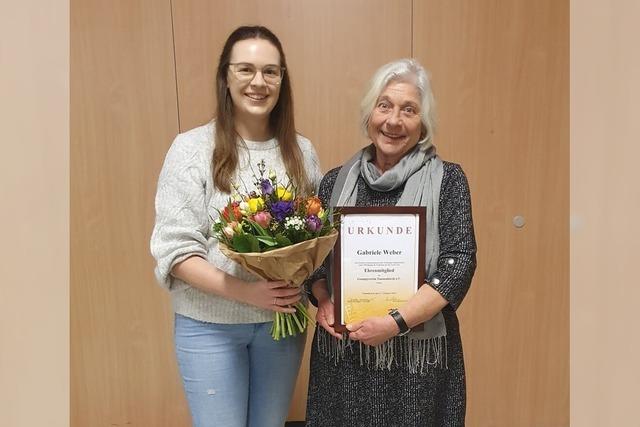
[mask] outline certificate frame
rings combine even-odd
[[[334,247],[332,259],[332,267],[331,271],[334,302],[334,329],[338,332],[347,332],[344,316],[343,298],[350,292],[350,287],[356,288],[350,285],[349,281],[343,282],[343,272],[347,269],[358,269],[350,254],[345,254],[344,244],[342,239],[349,239],[348,233],[344,232],[343,227],[347,227],[346,223],[352,221],[367,220],[371,228],[378,227],[375,222],[383,217],[387,220],[391,217],[399,215],[413,217],[417,223],[417,233],[414,238],[418,240],[402,248],[410,249],[410,253],[402,256],[403,262],[408,261],[410,269],[417,279],[414,291],[407,291],[413,286],[406,283],[400,284],[403,293],[410,292],[412,297],[425,282],[426,236],[427,231],[426,222],[426,211],[424,207],[401,207],[397,206],[379,207],[367,207],[339,206],[335,209],[334,219],[340,226],[340,234]],[[384,242],[384,233],[374,237],[367,237],[367,239],[377,242],[382,246]],[[412,328],[416,330],[423,330],[423,323]],[[366,301],[359,309],[367,311]],[[382,315],[378,306],[377,312],[371,316]],[[376,280],[363,278],[362,280]],[[399,308],[390,306],[389,308]]]

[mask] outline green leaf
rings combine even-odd
[[[249,234],[247,235],[246,235],[249,241],[250,245],[250,252],[261,252],[259,242],[255,235],[254,236]]]
[[[270,236],[258,236],[256,237],[258,241],[265,244],[270,247],[278,245],[278,243],[275,238],[274,238]]]
[[[237,252],[244,253],[252,252],[252,247],[249,235],[243,234],[236,234],[233,236],[232,243],[233,247]]]
[[[292,245],[292,243],[287,237],[280,233],[278,233],[277,235],[276,233],[275,239],[278,244],[283,247]]]
[[[268,237],[272,237],[270,235],[264,228],[254,221],[248,220],[247,218],[247,220],[252,227],[257,231],[260,236]]]

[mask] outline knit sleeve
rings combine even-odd
[[[155,202],[156,219],[150,243],[151,252],[156,261],[155,275],[160,285],[169,290],[176,290],[189,286],[180,281],[174,285],[175,278],[171,274],[172,268],[178,263],[192,256],[199,256],[206,259],[207,253],[206,245],[209,225],[205,201],[206,171],[206,161],[197,148],[197,143],[182,135],[178,135],[168,152],[159,177]]]
[[[470,192],[466,177],[461,167],[457,164],[445,163],[445,173],[443,179],[440,197],[439,214],[440,251],[437,270],[431,279],[430,285],[440,293],[449,303],[453,309],[458,309],[470,286],[476,267],[476,245],[472,218]]]

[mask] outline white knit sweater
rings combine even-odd
[[[252,282],[259,279],[247,272],[238,264],[225,257],[218,249],[217,241],[210,236],[211,216],[215,219],[218,215],[216,209],[222,209],[228,202],[229,194],[221,192],[213,186],[211,167],[215,131],[213,122],[178,135],[169,149],[159,178],[155,203],[156,211],[156,220],[150,242],[151,252],[157,262],[155,273],[159,284],[170,291],[175,312],[202,321],[217,323],[254,323],[272,321],[273,311],[265,310],[201,291],[174,277],[170,273],[174,265],[193,255],[202,257],[220,269],[243,280]],[[257,164],[264,159],[267,168],[275,171],[279,180],[284,179],[286,171],[280,153],[277,140],[273,139],[265,142],[245,141],[248,149],[239,148],[239,166],[233,181],[245,186],[249,191],[253,190],[254,176],[258,174]],[[298,134],[298,143],[303,153],[305,170],[317,190],[322,175],[317,155],[310,141]]]

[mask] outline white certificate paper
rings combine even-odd
[[[424,267],[424,255],[420,260],[420,215],[410,214],[367,213],[342,215],[340,227],[340,318],[342,325],[363,320],[368,317],[387,315],[390,309],[399,307],[405,303],[417,292],[420,281],[420,269]]]

